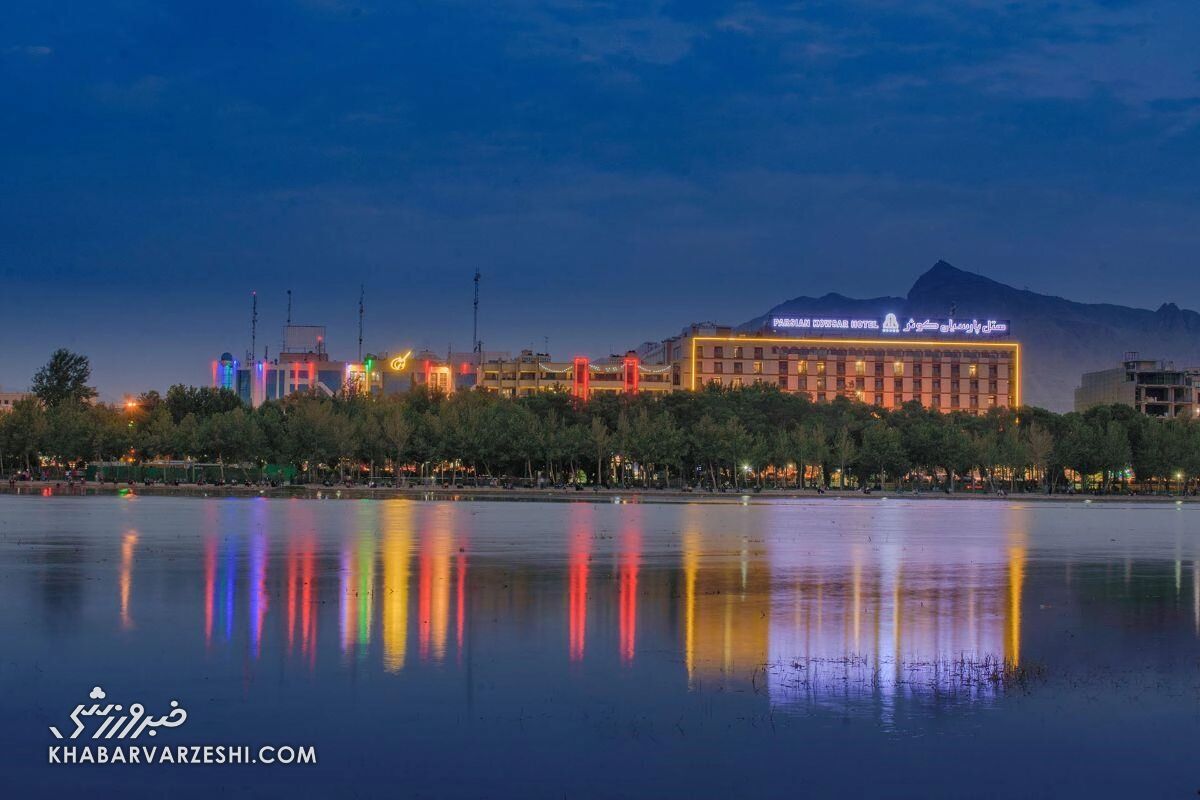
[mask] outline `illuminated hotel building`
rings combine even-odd
[[[734,388],[767,383],[787,392],[807,394],[814,402],[830,401],[839,396],[891,409],[913,399],[934,410],[984,413],[992,407],[1014,407],[1020,404],[1020,344],[1007,338],[1009,324],[995,321],[909,320],[903,325],[890,313],[882,320],[775,318],[769,328],[749,332],[710,323],[693,325],[669,340],[645,344],[637,352],[646,363],[668,366],[674,389],[698,390],[710,385]]]
[[[542,391],[559,390],[585,400],[599,394],[669,393],[675,388],[670,379],[672,370],[670,365],[648,365],[632,350],[624,356],[612,356],[607,359],[593,361],[585,357],[577,357],[570,361],[555,361],[547,354],[523,350],[516,359],[492,358],[483,362],[476,386],[509,397],[530,396]]]

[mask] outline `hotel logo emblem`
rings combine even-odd
[[[893,313],[886,314],[882,324],[882,332],[886,334],[898,334],[900,331],[900,327],[896,315]]]
[[[89,721],[105,720],[91,734],[91,739],[136,739],[144,732],[151,736],[157,736],[157,727],[174,728],[183,724],[187,718],[187,713],[175,699],[170,702],[171,712],[159,717],[147,715],[142,704],[134,703],[126,708],[120,704],[100,704],[107,696],[101,687],[95,686],[88,695],[93,702],[90,706],[85,702],[76,706],[70,717],[75,726],[74,730],[66,737],[55,725],[48,728],[56,739],[76,739],[87,730]]]

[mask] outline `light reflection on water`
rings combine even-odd
[[[789,770],[767,767],[782,753],[806,752],[805,785],[850,791],[875,785],[862,775],[843,773],[848,752],[885,759],[907,738],[935,737],[942,755],[960,748],[963,765],[925,765],[916,750],[888,778],[921,793],[959,794],[954,772],[968,769],[972,748],[1024,738],[1030,745],[1055,729],[1085,750],[1089,735],[1072,729],[1073,713],[1120,733],[1154,721],[1175,740],[1196,733],[1196,641],[1200,631],[1200,563],[1190,510],[949,502],[845,502],[667,505],[447,503],[367,501],[1,498],[0,570],[4,641],[13,644],[2,679],[15,708],[0,730],[21,785],[86,786],[86,774],[45,771],[42,732],[92,684],[177,695],[191,703],[188,733],[226,742],[236,732],[260,742],[295,736],[323,747],[320,767],[271,777],[301,793],[319,793],[351,774],[360,787],[384,787],[401,747],[414,794],[648,794],[669,788],[707,795],[756,788],[770,794],[789,787]],[[1088,788],[1102,795],[1145,786],[1150,774],[1173,788],[1186,778],[1161,767],[1154,773],[1128,769]],[[1027,794],[1050,786],[1058,761],[1039,772],[1035,756],[1027,772],[1005,776],[994,787]],[[210,770],[186,776],[183,794],[230,785],[228,774]],[[603,761],[623,754],[633,757],[616,792]],[[1127,684],[1141,706],[1105,684],[1112,674]]]

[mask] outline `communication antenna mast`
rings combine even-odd
[[[287,293],[287,325],[290,326],[292,322],[292,290],[288,288]]]
[[[358,320],[359,324],[358,337],[358,362],[362,361],[363,330],[364,310],[364,301],[365,291],[364,286],[360,283],[360,298],[358,308]]]
[[[257,314],[257,295],[256,291],[252,291],[252,313],[251,330],[252,342],[249,361],[252,362],[256,357],[256,336]]]
[[[477,356],[481,354],[481,346],[478,335],[478,317],[479,301],[480,283],[481,277],[480,272],[477,267],[473,277],[474,289],[473,312],[473,351]]]

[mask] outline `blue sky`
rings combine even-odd
[[[295,320],[328,325],[334,355],[354,354],[359,283],[367,284],[367,349],[470,347],[471,274],[484,272],[481,334],[489,350],[549,345],[552,353],[605,355],[705,318],[738,323],[789,297],[834,291],[863,296],[900,294],[938,258],[1012,284],[1089,301],[1200,306],[1200,7],[1194,2],[1013,3],[862,0],[786,4],[686,2],[251,2],[38,4],[9,8],[0,35],[0,308],[6,330],[0,387],[20,388],[55,346],[88,352],[104,395],[206,380],[213,356],[249,347],[249,292],[260,297],[259,343],[277,348],[287,288],[295,290]]]

